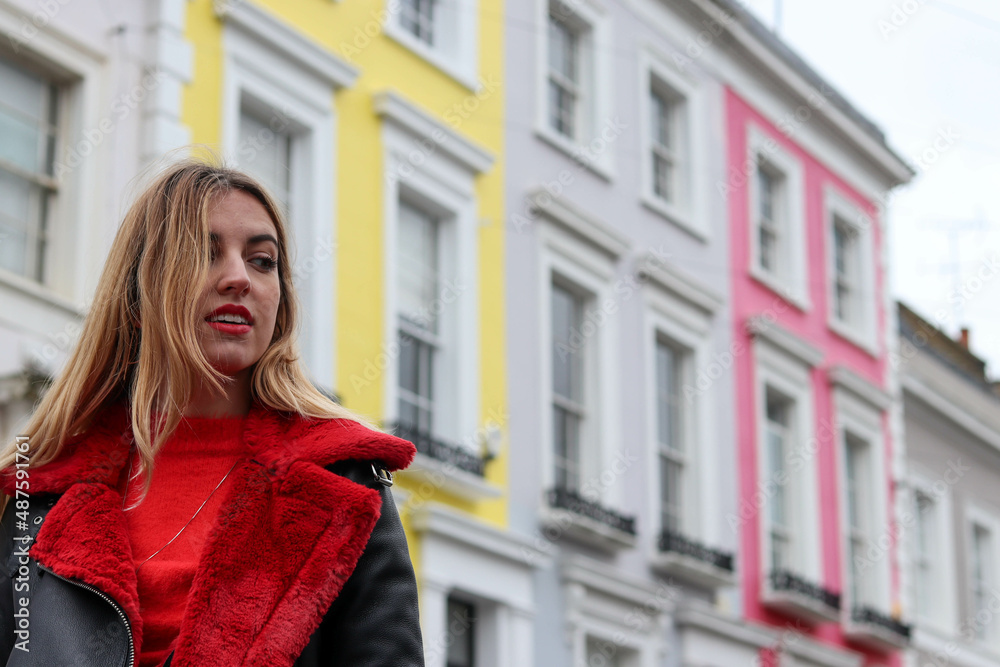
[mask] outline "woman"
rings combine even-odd
[[[0,457],[0,485],[6,504],[0,534],[0,665],[172,666],[239,665],[423,665],[415,583],[403,532],[388,487],[392,471],[407,466],[415,453],[411,443],[372,428],[313,388],[299,365],[294,337],[298,316],[283,218],[274,200],[255,180],[237,171],[192,161],[169,168],[135,201],[117,233],[77,347],[35,411],[24,432]]]

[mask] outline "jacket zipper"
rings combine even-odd
[[[37,567],[47,573],[66,582],[93,592],[112,606],[123,623],[127,632],[129,644],[129,652],[128,667],[135,667],[135,661],[134,640],[132,631],[127,616],[118,604],[108,594],[93,586],[77,580],[67,578],[57,574],[50,569],[42,565],[36,561]]]

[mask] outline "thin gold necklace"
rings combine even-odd
[[[209,494],[193,514],[175,535],[162,546],[135,567],[136,574],[142,566],[165,549],[179,537],[183,532],[194,520],[212,497],[224,483],[240,461],[242,457],[238,457],[231,467],[215,487]],[[128,496],[128,490],[132,475],[132,458],[130,451],[129,466],[129,475],[126,482],[125,490],[123,500],[123,509]]]

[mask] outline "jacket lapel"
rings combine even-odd
[[[357,563],[380,514],[380,493],[328,471],[325,467],[344,459],[378,459],[393,471],[408,466],[415,453],[412,443],[347,420],[311,420],[270,411],[255,402],[246,423],[245,440],[251,456],[233,470],[233,483],[222,504],[199,561],[171,665],[293,665]],[[136,577],[120,494],[113,488],[128,456],[130,421],[124,407],[115,405],[89,434],[67,445],[66,455],[32,473],[32,492],[64,493],[47,517],[30,554],[59,575],[78,579],[110,594],[131,618],[138,652],[141,633]]]

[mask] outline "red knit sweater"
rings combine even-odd
[[[162,547],[188,522],[208,496],[212,494],[196,517],[171,544],[142,565],[137,574],[143,630],[138,667],[156,667],[169,655],[180,629],[188,595],[202,550],[220,506],[227,494],[233,479],[231,474],[217,491],[211,493],[244,452],[243,437],[245,417],[189,417],[184,419],[156,456],[151,485],[145,501],[125,513],[134,561],[137,566]],[[126,508],[134,507],[143,484],[140,476],[129,484]]]

